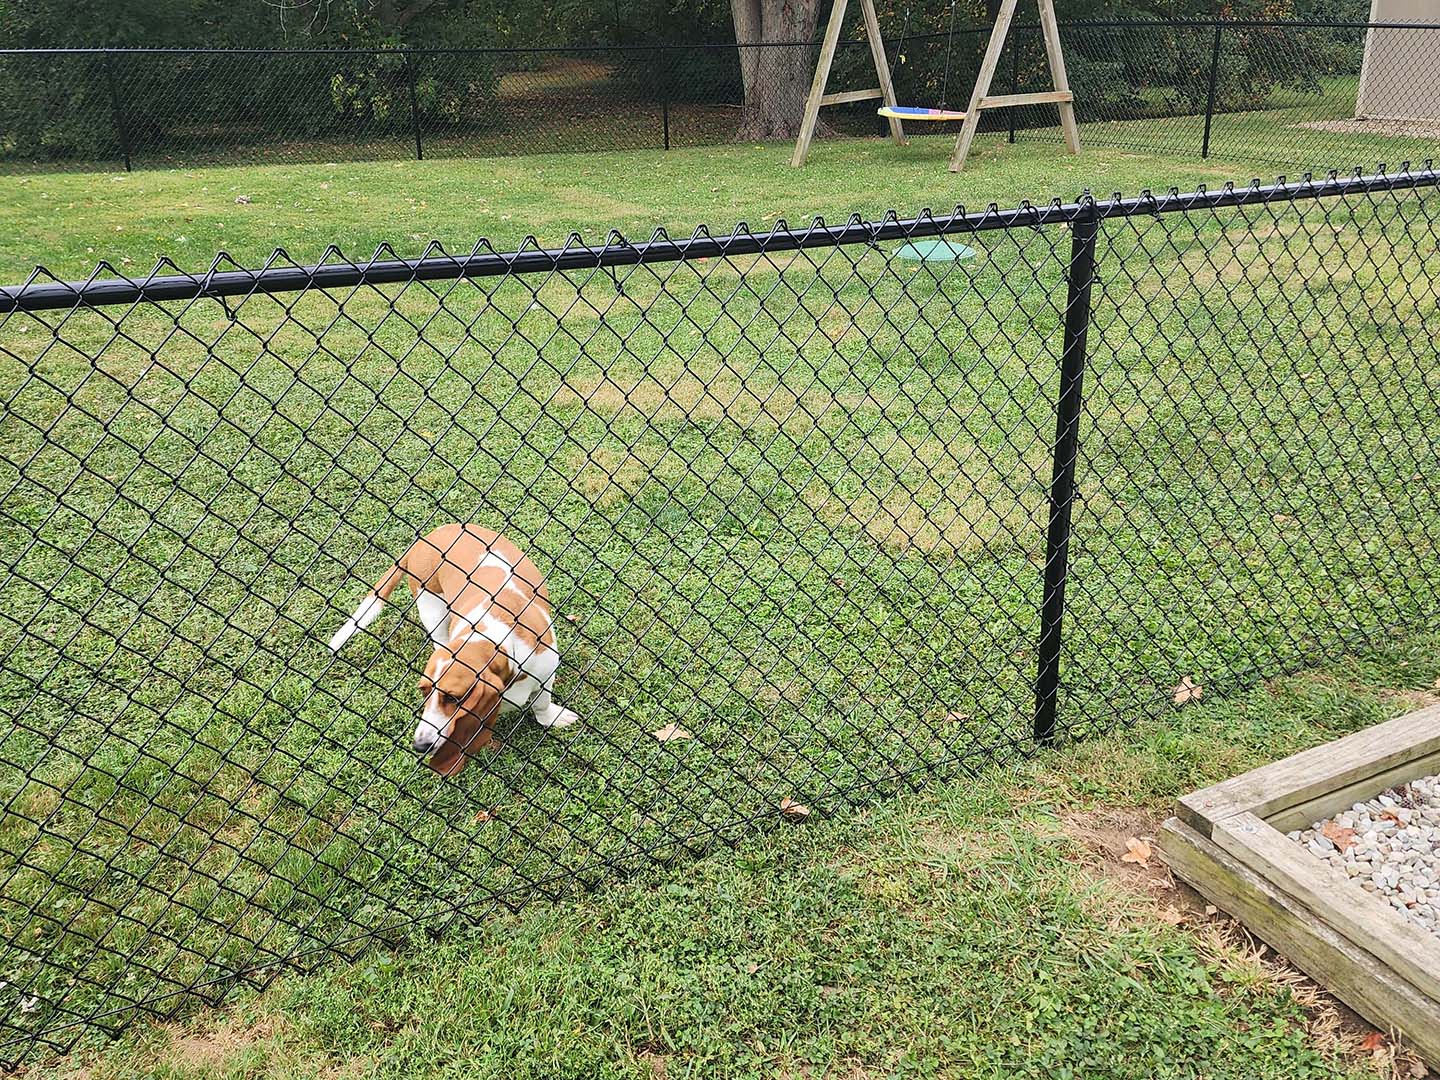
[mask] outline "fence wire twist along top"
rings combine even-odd
[[[1295,667],[1431,618],[1437,593],[1436,172],[1415,172],[828,226],[521,249],[293,265],[279,252],[259,270],[218,261],[209,272],[57,282],[43,272],[0,294],[0,532],[3,536],[0,928],[0,1018],[7,1060],[68,1049],[89,1032],[116,1032],[139,1012],[165,1017],[282,970],[524,904],[709,848],[803,806],[814,814],[1169,708],[1183,677],[1211,690]],[[561,731],[510,713],[462,773],[441,779],[412,753],[430,644],[405,594],[337,654],[327,644],[374,582],[419,537],[449,522],[475,522],[508,535],[546,577],[561,658],[554,697],[581,718]],[[907,242],[944,237],[969,250],[946,262],[903,258]]]

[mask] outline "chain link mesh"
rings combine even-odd
[[[1055,737],[1076,738],[1166,708],[1184,676],[1212,691],[1304,665],[1400,627],[1432,622],[1440,576],[1437,554],[1436,173],[1409,174],[843,225],[564,247],[344,260],[182,273],[171,264],[136,282],[103,265],[83,284],[33,278],[0,294],[0,549],[3,565],[0,767],[0,1043],[11,1062],[121,1028],[140,1012],[163,1017],[375,941],[395,942],[704,852],[800,804],[816,814],[1032,752],[1046,566],[1068,581]],[[546,573],[562,657],[555,697],[581,715],[576,727],[548,732],[520,713],[500,720],[501,749],[440,780],[409,750],[430,643],[406,599],[335,655],[326,643],[377,578],[419,535],[453,520],[500,528]],[[1089,327],[1076,459],[1054,460],[1061,357],[1077,355],[1076,324]],[[1078,490],[1065,549],[1048,542],[1056,479],[1072,468]],[[902,258],[905,241],[943,236],[974,254],[951,262]],[[1074,269],[1087,250],[1096,270],[1084,311]]]
[[[474,157],[588,150],[624,150],[793,139],[813,74],[816,49],[810,44],[767,42],[738,48],[734,44],[522,49],[296,50],[0,50],[0,166],[10,171]],[[1178,20],[1064,23],[1061,35],[1085,145],[1315,169],[1350,163],[1425,159],[1440,145],[1440,105],[1430,67],[1440,27],[1334,22],[1200,22]],[[886,43],[901,103],[966,109],[990,29],[984,26],[898,37]],[[1038,25],[1019,23],[1012,30],[991,92],[1016,93],[1053,89]],[[1008,133],[1009,141],[1060,140],[1053,106],[1028,106],[986,114],[981,131]],[[873,62],[864,38],[841,42],[832,70],[831,90],[874,86]],[[822,134],[877,135],[885,130],[870,101],[824,109]],[[911,124],[912,138],[954,139],[958,124]],[[1377,58],[1367,90],[1360,80],[1367,39]]]
[[[1440,28],[1397,28],[1396,24],[1296,23],[1133,23],[1070,24],[1064,31],[1066,58],[1085,145],[1164,153],[1178,153],[1315,170],[1337,165],[1425,159],[1435,153],[1440,127],[1432,118],[1440,111],[1428,69]],[[999,71],[1019,91],[1050,89],[1050,76],[1039,29],[1018,30],[1008,72]],[[1012,140],[1061,141],[1054,109],[1027,105],[1004,118]],[[1367,40],[1371,41],[1376,62],[1367,92],[1361,82]]]

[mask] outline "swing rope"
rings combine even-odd
[[[952,0],[950,7],[950,19],[947,40],[946,57],[942,85],[941,97],[937,108],[943,111],[948,111],[949,107],[947,103],[948,95],[948,85],[951,69],[951,63],[955,30],[956,1]]]
[[[883,106],[876,110],[880,116],[894,119],[939,121],[963,119],[964,114],[952,111],[946,103],[948,95],[948,86],[952,65],[957,3],[951,0],[945,60],[940,101],[937,108],[929,108],[909,106]],[[895,52],[895,59],[891,63],[892,71],[907,63],[904,47],[911,23],[911,6],[907,1],[902,31]]]
[[[904,11],[904,16],[902,24],[902,30],[895,48],[894,55],[890,62],[891,71],[896,71],[898,67],[908,62],[904,50],[905,41],[908,35],[911,22],[911,4],[907,2]]]

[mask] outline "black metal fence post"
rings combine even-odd
[[[123,157],[126,172],[132,172],[131,150],[128,129],[125,123],[113,68],[112,51],[107,49],[103,54],[103,60],[110,99],[112,107],[112,116]]]
[[[1072,512],[1076,491],[1075,475],[1079,448],[1079,429],[1083,399],[1083,383],[1098,230],[1098,210],[1093,200],[1087,197],[1080,212],[1071,222],[1072,236],[1057,406],[1057,423],[1052,466],[1037,671],[1034,734],[1037,741],[1049,741],[1055,731],[1062,645],[1061,627],[1064,611]]]
[[[1019,94],[1019,30],[1010,35],[1009,43],[1010,55],[1010,94]],[[1008,142],[1013,145],[1016,140],[1016,127],[1017,109],[1008,109]]]
[[[1212,121],[1216,104],[1217,81],[1221,44],[1222,24],[1218,18],[1215,22],[1211,61],[1208,79],[1207,97],[1202,145],[1202,159],[1208,158],[1211,137]]]
[[[671,148],[670,131],[670,97],[669,80],[670,72],[666,63],[668,56],[666,52],[662,52],[656,55],[660,69],[660,88],[662,113],[663,147],[667,151]]]
[[[415,142],[415,152],[417,161],[423,160],[423,150],[416,84],[417,76],[411,50],[406,50],[405,61],[412,117],[412,124]]]

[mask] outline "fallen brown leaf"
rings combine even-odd
[[[1378,1031],[1373,1031],[1366,1036],[1362,1041],[1360,1045],[1361,1050],[1367,1052],[1372,1052],[1381,1049],[1385,1044],[1385,1035]]]
[[[578,621],[579,617],[574,614],[567,614],[563,617],[569,622],[574,623]]]
[[[1204,908],[1204,914],[1208,916],[1212,916],[1217,915],[1218,909],[1215,905],[1207,904]]]
[[[483,823],[492,820],[495,816],[495,812],[489,809],[482,808],[475,813],[474,817],[474,821],[478,823]]]
[[[1342,853],[1356,844],[1356,831],[1352,828],[1343,827],[1332,821],[1327,821],[1321,829],[1321,834],[1332,842]]]
[[[660,742],[690,739],[694,737],[690,733],[678,725],[673,723],[651,733]]]
[[[1190,676],[1186,674],[1180,681],[1173,693],[1173,701],[1177,706],[1184,705],[1192,701],[1200,700],[1203,694],[1203,687],[1193,681]]]
[[[1173,926],[1178,926],[1182,924],[1186,921],[1186,916],[1172,906],[1167,906],[1159,912],[1159,918],[1164,922]]]
[[[962,722],[971,719],[971,715],[965,712],[956,710],[948,712],[945,719],[950,722]]]
[[[1401,824],[1401,819],[1391,810],[1387,809],[1380,814],[1381,819],[1391,821],[1397,824]]]
[[[1148,842],[1138,837],[1131,837],[1126,842],[1127,851],[1121,857],[1122,862],[1134,863],[1143,868],[1147,868],[1152,854],[1152,850]]]
[[[809,808],[787,796],[780,801],[779,808],[783,816],[798,820],[806,818],[810,812]]]

